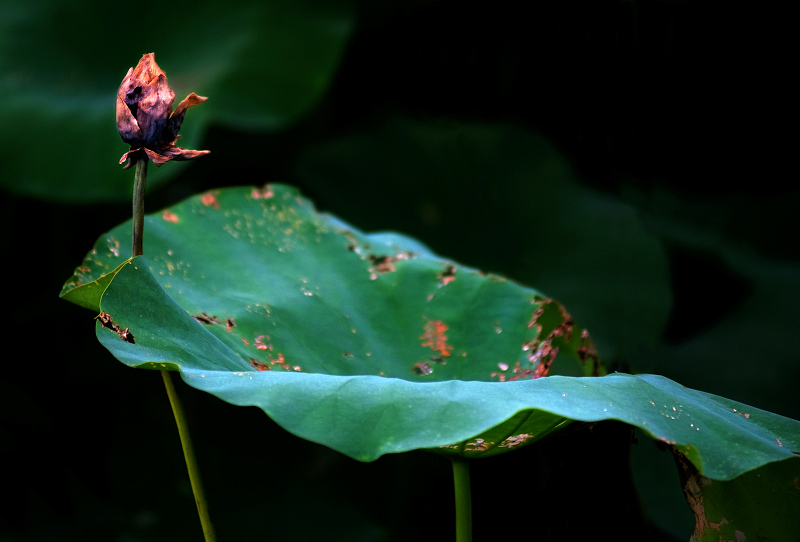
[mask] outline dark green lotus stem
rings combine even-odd
[[[143,246],[144,212],[144,199],[146,183],[148,159],[144,159],[137,162],[135,166],[134,184],[133,191],[133,201],[132,218],[133,216],[132,253],[133,257],[139,256],[143,254]]]
[[[472,542],[472,537],[471,490],[470,486],[469,467],[466,459],[455,456],[451,459],[453,468],[455,495],[456,529],[456,542]]]
[[[195,499],[201,524],[206,542],[216,542],[216,536],[208,511],[199,470],[191,441],[188,425],[184,413],[183,408],[175,389],[171,373],[167,371],[161,371],[163,380],[176,422],[192,489]],[[143,255],[144,199],[148,160],[145,158],[138,161],[135,166],[135,170],[133,194],[133,230],[132,239],[133,245],[132,252],[134,257]]]

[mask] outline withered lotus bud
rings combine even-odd
[[[185,149],[175,146],[179,130],[188,108],[203,102],[208,98],[191,93],[172,111],[175,94],[168,84],[166,75],[155,62],[154,53],[144,54],[135,68],[130,68],[118,90],[116,104],[116,119],[118,132],[125,143],[132,148],[121,157],[120,164],[129,160],[124,169],[128,168],[138,161],[149,158],[157,167],[171,160],[183,161],[195,158],[211,152]]]

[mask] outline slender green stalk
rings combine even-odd
[[[164,383],[177,425],[185,460],[203,531],[206,542],[216,542],[216,537],[213,525],[210,518],[199,471],[182,405],[176,392],[170,371],[161,371]],[[143,254],[144,202],[148,160],[145,158],[138,161],[135,167],[133,194],[133,216],[132,253],[134,257]]]
[[[471,490],[470,485],[469,468],[467,460],[454,455],[451,459],[453,468],[455,495],[456,525],[456,542],[472,542],[472,537]]]
[[[192,446],[188,425],[185,418],[181,402],[178,397],[169,371],[161,371],[164,382],[177,425],[192,488],[206,542],[214,542],[216,538],[214,529],[208,510],[199,470]]]

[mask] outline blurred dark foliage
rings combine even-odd
[[[212,152],[148,198],[147,209],[155,210],[207,188],[277,181],[295,184],[319,206],[364,229],[394,229],[413,234],[442,254],[513,274],[513,260],[485,259],[481,247],[458,241],[459,232],[425,219],[424,212],[388,213],[392,223],[380,223],[381,210],[400,197],[423,201],[429,196],[377,181],[371,193],[331,193],[297,175],[297,162],[316,145],[370,129],[387,117],[511,124],[542,133],[566,154],[586,186],[635,206],[668,251],[674,307],[663,335],[663,345],[678,347],[713,329],[748,301],[757,285],[720,244],[729,241],[761,262],[782,268],[795,285],[798,260],[797,186],[785,182],[789,140],[777,126],[789,102],[783,73],[763,61],[780,53],[782,34],[761,26],[762,8],[741,2],[623,1],[579,1],[518,4],[419,0],[359,4],[357,27],[325,99],[300,122],[279,132],[253,133],[215,125],[201,144]],[[129,205],[47,202],[3,191],[0,217],[6,291],[13,301],[3,313],[5,368],[0,385],[0,540],[200,540],[201,535],[168,402],[156,373],[123,368],[95,341],[91,314],[57,299],[55,295],[99,235],[130,216]],[[440,540],[453,538],[452,480],[446,459],[416,451],[363,465],[285,433],[258,410],[237,408],[181,385],[220,540],[349,540]],[[615,424],[583,425],[510,455],[473,464],[475,539],[555,540],[674,540],[654,525],[635,492],[627,459],[632,440],[628,430]],[[798,376],[790,334],[793,315],[778,305],[760,307],[765,333],[750,338],[765,357],[731,362],[760,372],[766,383],[749,397],[745,387],[727,395],[796,418],[800,412],[785,375]],[[658,371],[690,386],[725,395],[735,379],[722,367],[690,366],[671,374],[669,362],[636,365],[646,353],[614,360],[621,369]],[[686,540],[693,526],[688,507],[681,502],[668,512],[679,539]],[[442,180],[451,189],[482,198],[482,186],[459,186],[456,180]],[[56,134],[42,134],[37,144],[60,145]],[[663,489],[665,501],[681,495],[678,486]],[[634,449],[653,445],[640,435]],[[363,215],[340,212],[363,206]],[[658,461],[671,468],[667,453]]]

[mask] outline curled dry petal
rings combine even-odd
[[[127,161],[126,169],[139,160],[148,159],[158,166],[172,160],[182,161],[191,159],[211,152],[185,149],[175,146],[180,128],[188,108],[203,102],[208,98],[191,93],[172,111],[175,94],[169,86],[166,75],[155,62],[154,53],[144,54],[135,68],[129,69],[118,90],[116,102],[116,115],[118,132],[123,140],[132,148],[121,157],[120,164]]]

